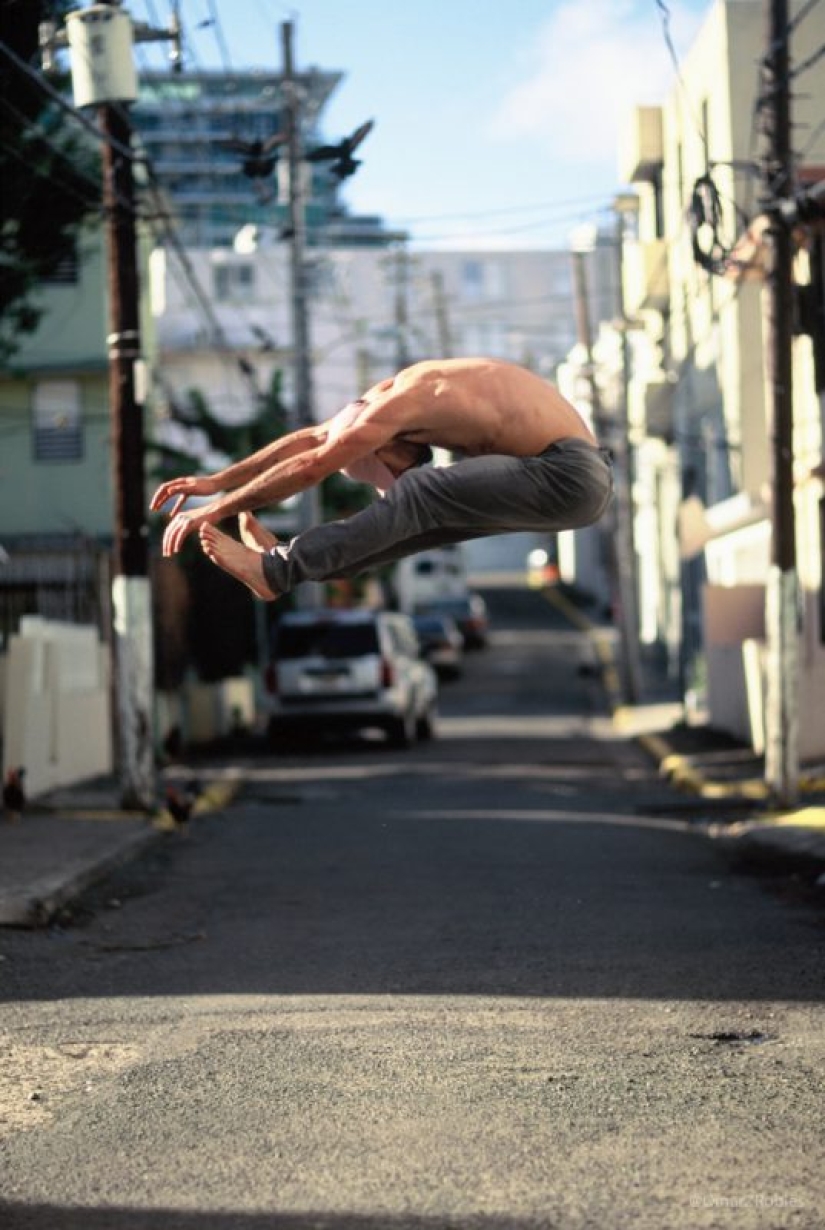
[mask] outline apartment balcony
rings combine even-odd
[[[633,109],[629,121],[620,137],[619,160],[620,179],[625,183],[654,182],[661,171],[664,156],[662,108],[655,106],[640,106]]]
[[[632,316],[642,310],[665,311],[669,305],[670,287],[667,242],[662,239],[633,242],[626,244],[623,259],[625,307],[628,315]]]

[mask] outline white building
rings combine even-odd
[[[401,245],[394,248],[312,248],[307,253],[314,418],[324,420],[375,382],[419,359],[442,356],[485,355],[520,362],[551,380],[574,340],[575,326],[570,255],[565,251],[411,252]],[[175,253],[159,248],[152,256],[152,297],[159,351],[154,384],[157,405],[195,388],[204,393],[217,416],[239,422],[255,413],[254,383],[263,391],[275,370],[284,371],[286,403],[292,404],[291,297],[287,246],[260,230],[256,251],[243,253],[227,248],[189,250],[190,274],[182,269]],[[470,549],[470,567],[475,567],[481,551],[487,566],[522,568],[536,536],[521,536]],[[202,297],[209,298],[221,335],[203,309]],[[202,293],[200,298],[192,286],[192,274]]]

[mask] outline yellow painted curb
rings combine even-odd
[[[794,812],[783,813],[770,817],[770,824],[783,827],[800,827],[812,829],[825,829],[825,807],[810,806]]]
[[[769,797],[769,788],[762,779],[748,779],[740,781],[711,781],[687,758],[673,751],[664,738],[655,734],[643,733],[636,736],[638,741],[659,764],[660,772],[669,779],[676,788],[708,799],[743,798],[764,801]],[[542,593],[546,600],[577,628],[589,636],[603,669],[602,677],[611,707],[614,726],[619,730],[626,729],[631,723],[633,708],[622,703],[620,676],[613,657],[611,642],[564,594],[553,588],[545,588]],[[802,784],[800,788],[810,790],[811,786]]]

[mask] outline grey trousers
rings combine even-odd
[[[550,532],[580,528],[598,520],[607,508],[614,488],[609,453],[574,437],[556,442],[536,457],[490,456],[467,458],[447,467],[420,468],[406,472],[384,495],[358,514],[309,529],[264,555],[263,566],[267,585],[280,595],[304,582],[350,577],[426,549],[497,534],[524,531]]]

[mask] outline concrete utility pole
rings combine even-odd
[[[779,805],[790,806],[797,800],[799,783],[798,732],[799,617],[794,504],[792,351],[793,337],[792,237],[790,225],[779,209],[779,201],[793,194],[790,107],[789,13],[787,0],[766,0],[766,53],[764,59],[764,105],[762,111],[765,127],[766,149],[763,164],[763,209],[769,220],[765,238],[769,259],[764,298],[767,373],[773,467],[772,555],[766,595],[766,632],[768,641],[765,779]]]
[[[396,347],[395,368],[399,371],[410,365],[411,360],[409,341],[409,313],[408,306],[409,284],[409,255],[403,240],[398,246],[394,255],[394,294]]]
[[[103,139],[102,148],[109,312],[109,356],[113,481],[115,498],[112,591],[115,687],[117,710],[115,729],[123,807],[151,810],[155,804],[152,613],[149,577],[144,462],[142,354],[139,324],[139,284],[137,264],[136,206],[131,147],[132,130],[126,106],[138,96],[133,56],[134,26],[117,0],[105,1],[68,14],[65,34],[48,24],[40,31],[45,64],[56,46],[69,46],[72,52],[72,78],[76,106],[97,106]],[[138,27],[137,36],[143,41],[172,40],[177,62],[180,56],[180,26],[176,14],[169,31]]]
[[[440,358],[450,358],[452,354],[452,339],[443,273],[439,270],[433,270],[430,275],[434,304]]]
[[[627,458],[626,442],[621,439],[617,450],[615,516],[615,525],[610,544],[610,565],[612,585],[620,605],[619,620],[622,689],[625,701],[630,704],[637,703],[640,697],[640,669],[638,647],[637,607],[635,591],[635,571],[631,554],[633,549],[630,494],[626,464]],[[585,353],[587,379],[589,384],[594,427],[599,437],[605,434],[606,423],[596,376],[585,261],[586,251],[575,244],[572,252],[578,341]],[[619,434],[626,429],[621,424]]]
[[[281,25],[283,66],[282,86],[284,98],[284,131],[286,138],[288,178],[288,231],[290,250],[290,275],[295,422],[294,427],[311,426],[314,422],[312,371],[310,346],[306,251],[306,210],[301,123],[301,88],[295,79],[293,49],[293,23],[285,20]],[[301,497],[301,527],[304,531],[320,522],[320,502],[317,488],[308,488]],[[311,584],[303,586],[298,599],[306,607],[317,607],[321,600],[321,586]]]

